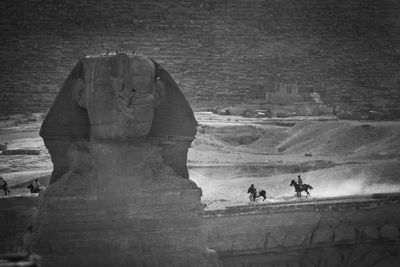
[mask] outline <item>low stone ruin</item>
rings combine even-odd
[[[40,151],[39,150],[25,149],[9,149],[5,150],[0,150],[0,155],[39,155],[40,153]]]
[[[219,266],[220,262],[215,252],[206,248],[202,230],[202,216],[204,208],[200,201],[201,189],[189,178],[186,162],[188,149],[196,133],[196,121],[191,108],[171,76],[159,65],[147,57],[136,55],[117,54],[108,56],[85,57],[78,62],[68,77],[55,100],[42,125],[40,133],[50,154],[54,167],[49,187],[40,194],[37,214],[34,221],[35,238],[31,245],[32,252],[42,255],[44,266]]]
[[[8,143],[3,143],[5,144],[0,144],[0,155],[39,155],[40,153],[40,151],[39,150],[25,149],[8,149]]]

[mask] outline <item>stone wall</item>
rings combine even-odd
[[[296,85],[301,93],[315,91],[320,93],[323,101],[332,104],[345,104],[350,109],[388,111],[399,116],[400,84],[399,16],[400,4],[395,0],[285,0],[180,0],[115,0],[62,1],[46,0],[5,0],[0,3],[1,16],[0,27],[2,34],[0,45],[0,114],[46,111],[73,65],[82,54],[95,54],[101,51],[122,49],[129,53],[133,50],[151,57],[162,64],[174,77],[195,109],[249,103],[260,103],[259,98],[265,97],[264,92],[280,84]]]
[[[373,264],[383,264],[379,266],[391,266],[400,263],[400,216],[398,212],[400,205],[400,194],[384,194],[371,196],[296,202],[279,203],[263,205],[230,207],[224,210],[210,211],[205,212],[203,223],[208,247],[217,250],[226,266],[286,266],[333,266],[376,266]],[[36,198],[0,198],[0,252],[7,251],[20,244],[23,235],[35,209]]]
[[[384,262],[393,264],[380,266],[394,266],[400,263],[400,216],[397,211],[400,207],[400,195],[377,195],[370,198],[329,199],[323,200],[292,203],[280,203],[264,205],[233,207],[218,211],[210,211],[206,213],[205,228],[209,247],[218,251],[226,266],[372,266]]]

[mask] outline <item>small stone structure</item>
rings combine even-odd
[[[202,217],[204,206],[200,203],[201,189],[189,179],[186,164],[187,151],[196,133],[196,122],[192,110],[175,82],[163,68],[146,56],[121,54],[107,56],[85,57],[78,62],[68,77],[44,120],[40,133],[51,155],[54,167],[49,187],[40,196],[33,229],[37,236],[32,243],[32,251],[44,257],[44,266],[218,266],[220,262],[215,252],[207,249],[202,232]]]
[[[299,87],[295,84],[275,83],[272,89],[266,91],[265,98],[267,111],[268,109],[273,117],[285,117],[293,115],[305,116],[320,115],[325,113],[332,114],[332,109],[324,105],[323,104],[318,93],[302,94],[299,91]]]

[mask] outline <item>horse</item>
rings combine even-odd
[[[1,188],[4,192],[5,196],[10,195],[10,190],[8,189],[8,185],[6,181],[1,177],[0,178],[0,190]]]
[[[313,189],[313,187],[312,186],[308,184],[304,184],[301,186],[293,179],[290,184],[290,186],[294,186],[295,187],[295,191],[297,195],[297,197],[301,197],[301,192],[304,191],[307,193],[306,197],[310,196],[310,192],[309,194],[308,189]]]
[[[5,196],[9,195],[8,196],[11,194],[9,189],[8,188],[7,184],[3,184],[1,187],[1,188],[4,192]]]
[[[249,197],[250,201],[251,201],[255,202],[257,198],[262,197],[263,197],[263,201],[266,201],[266,191],[264,190],[260,190],[256,193],[255,198],[253,194],[250,194]]]
[[[41,190],[41,188],[36,188],[31,184],[26,188],[30,189],[30,192],[33,193],[39,193]]]

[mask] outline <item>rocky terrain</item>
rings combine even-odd
[[[314,188],[311,192],[311,198],[357,195],[385,192],[400,192],[399,170],[400,146],[400,121],[344,121],[331,117],[295,117],[283,119],[255,118],[245,118],[237,116],[221,116],[206,112],[198,112],[195,116],[199,123],[198,133],[188,153],[188,165],[191,179],[197,183],[203,190],[202,202],[207,205],[207,210],[220,209],[230,206],[248,204],[247,188],[253,183],[257,188],[267,190],[267,202],[295,200],[293,188],[289,186],[290,180],[301,174],[305,183],[311,184]],[[38,133],[43,115],[39,114],[17,115],[2,119],[0,123],[0,144],[8,143],[8,149],[31,149],[40,151],[40,155],[0,155],[0,173],[9,183],[13,196],[30,194],[26,188],[30,180],[38,177],[45,186],[50,176],[52,165],[50,158]],[[297,200],[302,201],[305,197]]]

